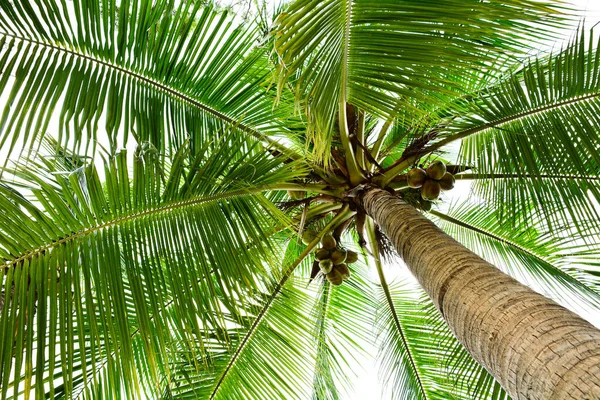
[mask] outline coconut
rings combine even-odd
[[[345,280],[349,279],[350,275],[350,271],[347,265],[345,264],[334,265],[334,270],[337,270],[341,275],[343,280]]]
[[[437,199],[439,196],[441,188],[439,183],[433,180],[427,180],[424,184],[421,190],[421,195],[424,201],[425,200],[432,201]]]
[[[343,280],[343,278],[341,274],[338,270],[334,269],[332,269],[330,273],[326,274],[327,279],[332,285],[337,286],[341,285]]]
[[[425,181],[427,177],[427,175],[426,171],[420,168],[412,168],[407,174],[407,182],[409,187],[414,188],[419,188],[422,186]]]
[[[427,168],[426,172],[429,177],[434,180],[439,180],[443,177],[446,172],[446,168],[445,164],[441,161],[437,160],[430,164]]]
[[[455,183],[455,178],[451,173],[447,172],[446,172],[443,177],[439,180],[439,182],[441,189],[445,191],[450,190],[454,187]]]
[[[322,272],[326,274],[330,273],[331,272],[334,265],[331,259],[324,259],[319,262],[319,266]]]
[[[347,264],[351,264],[356,262],[357,260],[358,262],[358,255],[356,252],[349,250],[348,249],[345,261]]]
[[[331,259],[335,265],[341,264],[345,261],[347,256],[347,252],[345,250],[341,249],[337,249],[331,253]]]
[[[315,253],[316,259],[321,260],[329,259],[330,257],[330,251],[323,248],[317,250],[316,255]]]
[[[432,207],[432,203],[429,201],[425,200],[421,200],[420,202],[420,206],[422,210],[426,211],[430,211]]]
[[[336,241],[333,237],[332,235],[325,235],[322,239],[321,243],[323,247],[324,248],[332,251],[336,249]]]
[[[310,244],[311,242],[317,238],[317,233],[314,231],[310,229],[307,229],[303,232],[302,237],[302,242],[306,245]]]

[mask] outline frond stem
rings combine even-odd
[[[371,153],[374,159],[378,160],[382,145],[387,133],[393,122],[394,118],[391,117],[386,120],[379,133],[375,143],[372,147]],[[373,171],[374,165],[371,166],[371,171]]]
[[[69,49],[52,44],[20,36],[5,32],[0,32],[1,35],[38,46],[45,47],[55,51],[65,53],[116,71],[124,75],[154,87],[169,94],[174,97],[216,117],[249,134],[263,142],[266,146],[294,160],[299,160],[301,156],[275,140],[267,136],[255,129],[238,121],[190,96],[183,93],[171,87],[143,75],[103,60]]]
[[[595,291],[589,288],[584,284],[575,278],[568,274],[558,267],[554,265],[551,261],[540,255],[533,252],[517,243],[480,228],[467,223],[435,210],[430,210],[429,213],[443,220],[462,227],[495,240],[530,256],[545,264],[568,280],[571,283],[576,282],[584,286],[591,295],[595,298],[596,302],[600,300],[600,295]]]
[[[346,9],[346,15],[345,28],[343,42],[344,47],[343,52],[341,66],[342,71],[341,74],[339,106],[339,121],[340,139],[345,155],[350,180],[353,185],[361,183],[365,178],[358,164],[356,155],[351,144],[348,130],[347,109],[346,111],[347,101],[348,69],[348,58],[350,34],[350,22],[352,14],[352,0],[347,0]]]
[[[357,125],[356,130],[354,134],[357,142],[359,144],[356,148],[356,156],[359,166],[362,170],[366,170],[366,165],[365,158],[366,154],[364,148],[364,138],[365,118],[365,114],[363,110],[358,110],[358,114]]]
[[[600,93],[593,93],[587,95],[581,96],[571,99],[544,106],[533,108],[529,110],[518,113],[493,121],[459,132],[435,143],[423,150],[423,154],[428,154],[452,142],[481,132],[488,129],[501,126],[511,122],[559,108],[600,97]]]
[[[364,176],[358,164],[356,155],[352,147],[350,136],[348,130],[348,126],[345,96],[345,89],[343,89],[339,104],[339,119],[340,139],[345,155],[346,164],[348,171],[350,181],[354,186],[360,183],[364,180]]]
[[[491,179],[518,179],[522,178],[529,179],[547,179],[570,180],[589,180],[600,181],[600,176],[586,176],[580,175],[558,174],[542,174],[538,175],[528,174],[514,174],[492,173],[489,174],[485,173],[468,173],[464,174],[458,174],[454,176],[458,180],[468,180]]]
[[[428,397],[423,384],[411,350],[406,339],[403,328],[399,320],[393,301],[391,294],[383,269],[375,232],[375,225],[372,219],[368,218],[366,225],[366,229],[369,243],[380,281],[381,286],[383,290],[389,307],[393,316],[394,322],[403,345],[407,352],[408,358],[418,383],[419,387],[424,399],[427,400]]]
[[[317,318],[317,360],[315,366],[315,373],[313,379],[313,395],[318,397],[319,393],[318,394],[319,383],[317,379],[321,366],[321,362],[326,356],[322,347],[325,346],[326,332],[326,326],[327,314],[329,306],[331,291],[331,285],[327,280],[323,280],[322,286],[323,292],[321,296],[321,301],[319,311]]]
[[[384,173],[379,179],[380,184],[386,185],[394,177],[402,172],[417,160],[423,156],[431,153],[450,143],[484,131],[488,129],[501,126],[514,121],[555,109],[561,108],[570,105],[600,97],[600,92],[590,94],[559,102],[553,104],[535,108],[508,116],[501,119],[483,124],[473,128],[467,129],[447,137],[425,148],[418,153],[404,159],[399,159],[394,166]]]
[[[242,189],[234,190],[227,192],[202,197],[198,197],[169,204],[164,205],[156,208],[126,215],[80,231],[29,252],[2,265],[6,269],[27,259],[35,257],[61,245],[92,234],[99,231],[134,220],[162,213],[168,213],[172,211],[230,198],[246,196],[265,191],[280,190],[306,190],[307,186],[312,188],[309,190],[319,190],[324,191],[325,185],[278,184],[273,185],[265,185]]]
[[[309,255],[314,248],[318,246],[323,236],[334,228],[338,224],[353,216],[353,212],[346,206],[336,217],[332,219],[322,232],[312,241],[292,264],[285,271],[280,281],[276,284],[266,302],[250,327],[248,331],[242,340],[216,384],[208,400],[214,399],[227,375],[236,362],[252,336],[263,320],[268,311],[272,305],[275,299],[300,263]]]

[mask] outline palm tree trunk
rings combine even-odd
[[[570,311],[519,283],[467,249],[442,231],[410,205],[381,189],[370,189],[361,194],[361,201],[366,211],[382,228],[423,288],[429,295],[455,335],[474,358],[490,372],[514,399],[600,399],[600,330]]]

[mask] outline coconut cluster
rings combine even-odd
[[[321,270],[325,275],[328,281],[335,286],[341,285],[342,281],[347,280],[350,276],[350,271],[347,264],[355,263],[358,259],[358,253],[338,247],[335,238],[331,235],[327,235],[322,238],[321,244],[323,246],[315,251],[315,257],[319,262],[319,266]]]
[[[417,189],[421,187],[421,196],[423,200],[430,201],[436,200],[439,197],[441,190],[447,191],[452,189],[455,184],[455,179],[453,175],[446,170],[446,165],[441,161],[437,160],[430,164],[426,170],[419,168],[414,168],[407,173],[407,180],[409,187]]]

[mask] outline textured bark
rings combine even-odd
[[[408,204],[380,189],[370,189],[362,195],[361,200],[366,211],[383,229],[408,267],[431,298],[456,336],[474,358],[490,372],[514,399],[600,399],[600,330],[570,311],[516,281],[467,249],[442,231]]]

